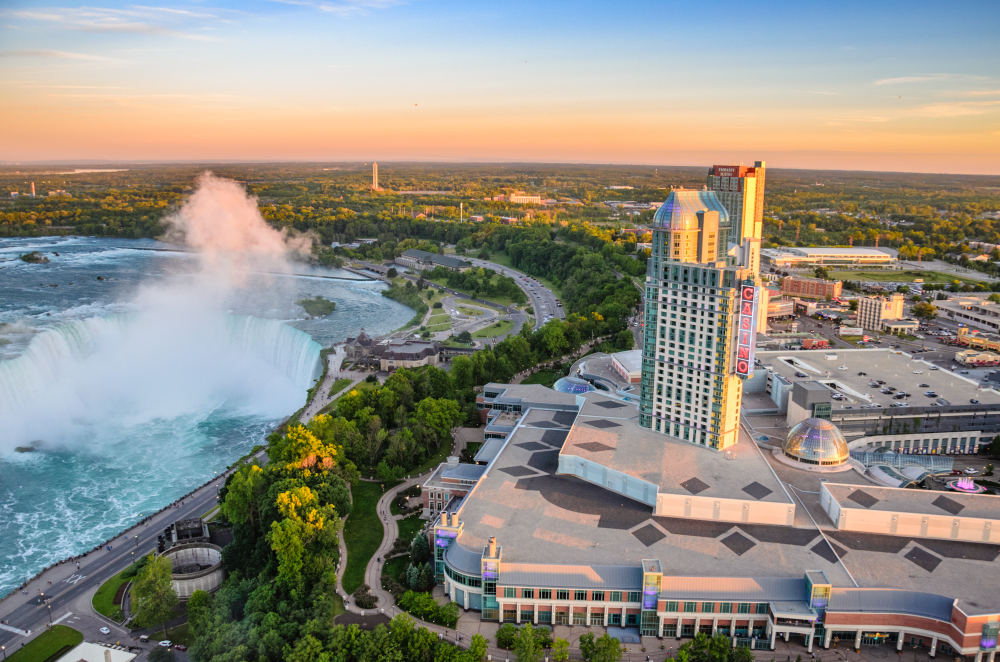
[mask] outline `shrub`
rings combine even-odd
[[[443,306],[442,302],[438,301],[438,302],[433,303],[432,307],[435,309],[439,309],[443,307]]]
[[[375,607],[376,603],[376,598],[370,594],[370,587],[366,584],[362,584],[353,594],[357,606],[363,609],[370,609]]]
[[[393,267],[388,270],[387,275],[390,278],[396,278],[398,275],[398,271]]]

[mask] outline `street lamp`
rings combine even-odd
[[[51,614],[51,605],[47,605],[47,610],[49,623],[50,629],[52,625]]]
[[[2,650],[3,654],[3,659],[6,660],[5,646],[0,646],[0,650]]]

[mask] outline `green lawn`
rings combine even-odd
[[[917,278],[923,279],[925,284],[949,284],[955,280],[975,285],[986,281],[977,281],[961,276],[956,273],[945,273],[934,271],[909,270],[897,271],[886,270],[888,271],[829,271],[829,277],[833,280],[896,282],[912,282]]]
[[[328,396],[332,397],[334,395],[338,393],[349,385],[353,380],[345,378],[340,378],[335,381],[328,392]]]
[[[397,522],[399,529],[399,538],[403,540],[410,540],[427,524],[427,520],[420,520],[420,512]]]
[[[476,317],[486,314],[481,310],[464,306],[457,306],[457,310],[463,314]]]
[[[149,634],[149,638],[156,641],[169,640],[173,644],[181,644],[189,646],[193,643],[194,638],[190,635],[188,623],[185,623],[172,628],[167,629],[167,635],[163,636],[162,628],[157,629],[156,631]]]
[[[474,338],[493,338],[504,334],[510,331],[514,325],[513,321],[505,320],[501,320],[494,324],[472,334]]]
[[[123,576],[133,567],[131,565],[103,583],[94,596],[92,603],[95,610],[99,613],[117,622],[123,621],[124,617],[120,605],[114,605],[113,601],[120,586],[130,581],[133,577],[127,577]]]
[[[450,321],[449,323],[433,325],[434,326],[427,326],[426,330],[433,333],[437,332],[446,331],[452,327]]]
[[[384,533],[382,524],[376,512],[376,504],[383,494],[379,483],[357,481],[351,488],[353,505],[344,529],[344,537],[347,550],[347,563],[342,582],[344,590],[348,593],[353,593],[364,581],[364,574],[368,563],[377,550],[382,541]]]
[[[466,442],[466,448],[471,456],[475,457],[484,442]]]
[[[451,320],[450,315],[446,314],[436,314],[431,316],[428,320],[427,324],[428,326],[440,324],[450,324]]]
[[[521,382],[523,384],[539,384],[551,388],[555,382],[561,377],[560,373],[554,370],[541,370],[534,373]]]
[[[401,556],[387,561],[383,567],[383,574],[397,581],[400,581],[401,576],[409,563],[409,556]]]
[[[458,342],[451,337],[447,338],[442,344],[446,347],[459,348],[463,348],[470,347],[470,344],[462,343]]]
[[[61,625],[53,625],[52,629],[43,633],[13,653],[5,657],[10,662],[44,662],[61,651],[63,652],[83,642],[83,634],[72,628]]]

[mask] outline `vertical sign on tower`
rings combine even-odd
[[[754,360],[756,333],[756,323],[758,303],[758,287],[751,284],[743,284],[740,291],[738,325],[736,353],[736,375],[742,378],[748,378],[752,373],[754,366]]]

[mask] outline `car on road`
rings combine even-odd
[[[964,473],[967,475],[978,475],[978,471],[970,467],[965,469],[964,470],[963,474]]]
[[[980,402],[979,400],[975,399],[970,399],[970,403],[973,404],[979,404]]]
[[[924,393],[925,396],[930,397],[937,397],[937,396],[936,392],[932,391],[928,391]]]
[[[929,384],[925,383],[918,384],[920,388],[925,388],[929,387]]]
[[[932,371],[933,371],[941,369],[937,366],[932,366],[928,369]]]
[[[760,435],[762,436],[758,436],[757,439],[759,441],[769,441],[769,438],[765,435]]]
[[[800,378],[804,378],[808,376],[804,373],[800,372],[796,372],[795,375],[795,377]]]
[[[188,647],[185,645],[181,644],[177,644],[173,646],[175,649],[183,652],[187,651]]]
[[[108,627],[101,627],[99,630],[101,634],[109,635],[111,631]]]
[[[163,640],[159,642],[159,646],[164,647],[170,647],[173,643],[169,640]]]
[[[857,376],[867,376],[867,373],[862,371],[857,373]]]

